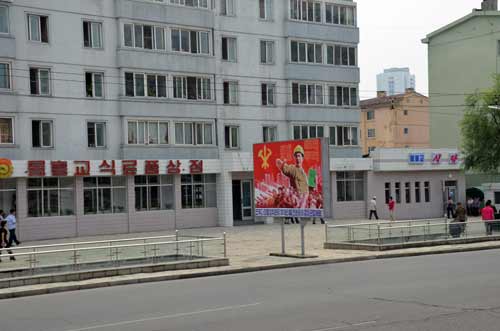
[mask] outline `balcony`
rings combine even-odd
[[[354,67],[314,64],[288,63],[286,67],[287,77],[290,80],[296,80],[303,81],[307,80],[314,81],[326,81],[347,83],[358,84],[360,80],[360,72],[358,67]]]
[[[286,32],[288,37],[294,38],[311,39],[329,41],[333,41],[352,44],[359,44],[359,30],[357,27],[336,25],[293,21],[286,21]]]

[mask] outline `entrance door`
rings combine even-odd
[[[253,202],[252,191],[252,181],[250,180],[242,180],[241,183],[241,202],[242,216],[242,220],[249,220],[253,219],[253,205],[252,200]]]
[[[242,219],[242,211],[241,190],[241,181],[237,180],[233,180],[232,182],[232,186],[233,208],[233,220],[236,221],[241,221]]]
[[[450,198],[456,203],[458,198],[457,193],[457,182],[455,181],[445,181],[445,185],[444,190],[445,196],[443,197],[447,200],[446,201]]]

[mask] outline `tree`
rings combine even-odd
[[[466,109],[461,123],[462,139],[462,151],[464,155],[466,169],[487,173],[497,173],[500,167],[500,75],[493,75],[494,84],[493,87],[483,92],[476,91],[475,93],[466,97]]]

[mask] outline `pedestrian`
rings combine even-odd
[[[16,232],[17,223],[16,218],[16,211],[15,209],[11,209],[9,214],[6,218],[7,223],[7,227],[9,231],[9,247],[11,247],[13,242],[17,243],[16,244],[16,245],[20,245],[21,244],[19,240],[17,239]]]
[[[395,210],[395,204],[396,204],[392,196],[391,195],[388,202],[388,206],[390,218],[391,221],[395,221],[395,214],[394,216]]]
[[[492,234],[492,230],[494,218],[494,211],[492,207],[491,206],[491,200],[487,200],[485,207],[481,209],[481,213],[482,219],[485,223],[486,232],[487,236]]]
[[[2,254],[3,250],[10,247],[8,243],[8,230],[6,229],[7,221],[5,220],[1,220],[0,223],[0,255]],[[10,260],[15,260],[15,256],[10,256]],[[12,255],[12,251],[11,250],[7,250],[8,254]],[[0,261],[1,263],[1,258]]]
[[[467,215],[472,216],[473,214],[473,207],[474,201],[472,197],[469,197],[468,201],[467,199]]]
[[[457,204],[457,208],[456,208],[454,221],[457,222],[462,223],[460,227],[461,232],[464,232],[465,228],[465,223],[467,220],[467,212],[465,208],[463,206],[461,202],[458,202]]]
[[[454,218],[454,210],[455,208],[453,198],[452,200],[451,195],[448,199],[446,208],[447,214],[447,219]]]
[[[312,221],[312,224],[316,224],[316,217],[314,217]],[[324,219],[320,217],[321,224],[325,224],[325,223]]]
[[[370,209],[369,220],[371,220],[373,215],[375,216],[376,220],[380,220],[379,219],[377,212],[377,207],[376,196],[373,196],[372,200],[370,202]]]

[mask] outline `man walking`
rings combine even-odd
[[[394,216],[395,210],[395,202],[392,196],[390,196],[388,204],[389,214],[390,215],[390,219],[392,222],[395,221],[395,214]]]
[[[379,219],[377,212],[377,207],[376,196],[373,196],[372,200],[370,202],[370,209],[369,220],[371,220],[373,215],[375,216],[376,220],[380,220]]]
[[[485,206],[481,211],[482,220],[485,222],[486,234],[491,236],[492,232],[494,217],[494,211],[492,207],[491,206],[491,200],[488,200]]]
[[[13,242],[17,243],[16,244],[16,245],[20,245],[20,243],[17,238],[16,233],[17,222],[16,219],[16,211],[15,209],[11,209],[9,215],[6,217],[7,225],[9,232],[9,247],[11,247]]]

